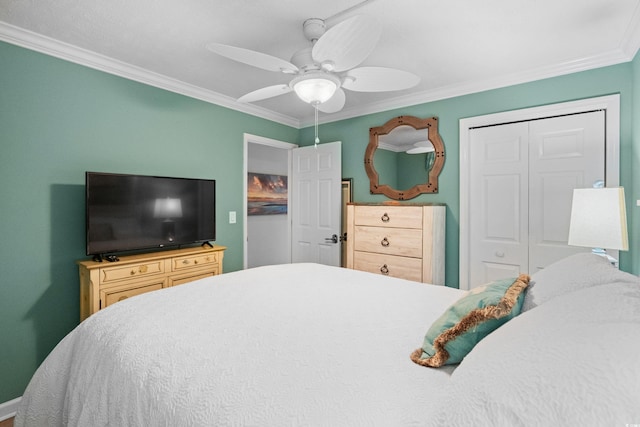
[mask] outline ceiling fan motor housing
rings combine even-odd
[[[321,68],[314,61],[312,55],[312,47],[308,47],[302,49],[295,52],[291,58],[290,62],[304,72],[318,70]]]

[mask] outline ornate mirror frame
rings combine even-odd
[[[364,160],[365,169],[370,181],[370,192],[373,194],[383,194],[389,198],[396,200],[409,200],[421,194],[438,192],[438,178],[444,165],[445,155],[444,144],[439,134],[438,127],[438,117],[433,117],[422,119],[411,116],[399,116],[390,120],[381,126],[370,128],[369,135],[369,143],[366,149]],[[433,165],[428,174],[428,181],[423,184],[417,184],[407,190],[397,190],[387,185],[379,183],[379,176],[374,166],[374,156],[379,143],[379,136],[386,135],[396,128],[405,125],[412,126],[415,130],[428,129],[428,138],[434,146],[435,160]]]

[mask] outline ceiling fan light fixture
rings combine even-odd
[[[300,76],[291,81],[291,86],[299,98],[305,102],[314,105],[320,104],[327,101],[334,95],[340,84],[340,82],[338,78],[332,75],[324,73],[312,73]]]

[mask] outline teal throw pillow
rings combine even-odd
[[[471,290],[463,297],[451,306],[429,329],[424,339],[423,346],[412,353],[411,358],[415,363],[430,367],[439,367],[443,365],[460,363],[479,341],[506,322],[520,313],[524,298],[525,291],[529,283],[530,277],[524,273],[517,278],[503,279]]]

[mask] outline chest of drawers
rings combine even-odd
[[[441,205],[348,204],[347,209],[347,267],[360,270],[432,284],[444,285],[445,227],[446,207]]]

